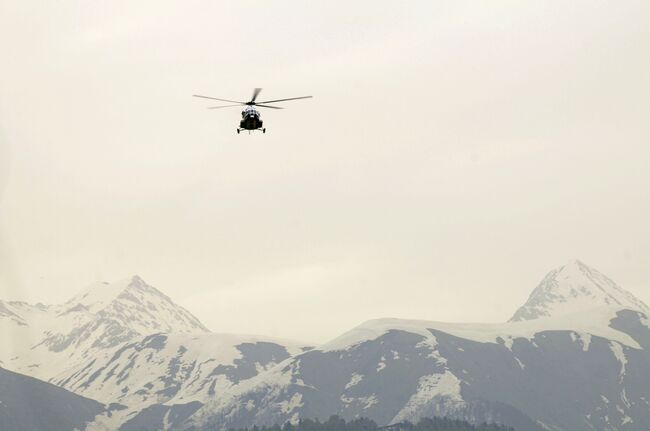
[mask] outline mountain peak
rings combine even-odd
[[[146,282],[137,274],[130,277],[130,281],[129,285],[137,286],[146,285]]]
[[[564,265],[549,272],[531,294],[526,303],[516,311],[510,321],[530,320],[545,317],[569,314],[603,306],[609,306],[632,309],[648,313],[650,310],[647,305],[619,286],[608,277],[577,259],[572,259]]]
[[[146,286],[144,280],[137,275],[115,282],[111,283],[104,281],[97,282],[92,284],[69,300],[67,303],[74,306],[80,304],[87,308],[90,312],[97,312],[107,306],[113,301],[130,288],[140,288]]]
[[[580,260],[576,258],[572,258],[574,259],[569,259],[565,265],[562,267],[567,268],[576,267],[581,268],[579,267],[590,268],[585,263]]]
[[[210,332],[207,328],[200,323],[197,318],[183,308],[176,304],[167,296],[154,287],[148,284],[138,275],[133,276],[114,283],[102,282],[95,283],[68,301],[66,305],[72,309],[81,305],[83,309],[94,315],[111,318],[119,322],[122,326],[143,334],[158,332]]]

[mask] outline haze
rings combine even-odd
[[[263,334],[321,342],[367,319],[387,316],[447,321],[506,321],[546,273],[571,258],[580,258],[650,304],[650,55],[650,4],[644,1],[506,2],[287,2],[34,1],[0,0],[0,46],[4,55],[0,85],[0,299],[61,303],[95,280],[115,281],[136,273],[186,307],[214,331]],[[314,99],[285,103],[285,110],[263,110],[267,134],[236,135],[239,109],[209,111],[210,102],[189,97],[195,93],[245,100],[258,85],[263,99],[313,95]]]

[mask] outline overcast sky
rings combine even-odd
[[[0,71],[0,299],[63,302],[94,280],[116,281],[136,273],[186,307],[214,331],[265,334],[320,342],[372,317],[400,317],[450,321],[505,321],[549,270],[575,257],[600,270],[650,304],[650,7],[649,1],[416,1],[410,2],[350,1],[65,1],[0,0],[0,48],[4,58]],[[264,100],[313,94],[313,99],[285,103],[286,110],[263,111],[267,134],[235,134],[240,110],[205,110],[212,102],[189,97],[195,93],[245,100],[258,85]]]

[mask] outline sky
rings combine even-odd
[[[115,281],[137,274],[184,306],[214,331],[262,334],[321,343],[370,318],[395,317],[447,321],[506,321],[548,271],[576,257],[606,274],[645,302],[650,303],[650,43],[650,4],[646,1],[447,2],[329,1],[294,2],[288,1],[73,1],[63,2],[0,0],[0,50],[4,55],[0,83],[0,299],[60,304],[94,281]],[[239,109],[207,110],[214,103],[190,97],[195,93],[236,100],[249,98],[254,87],[262,87],[263,100],[309,95],[315,98],[284,103],[285,110],[263,110],[267,134],[236,134]]]

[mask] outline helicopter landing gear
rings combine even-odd
[[[266,129],[264,128],[262,130],[264,134],[266,131]]]
[[[237,134],[240,134],[240,130],[238,127],[237,132]]]

